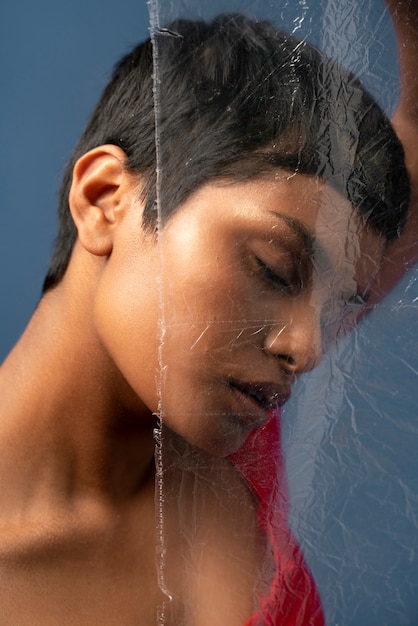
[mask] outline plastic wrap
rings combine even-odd
[[[149,2],[154,61],[160,278],[159,426],[156,430],[156,558],[160,586],[166,598],[157,611],[159,625],[382,626],[418,623],[418,550],[417,302],[414,223],[407,222],[408,240],[383,246],[374,214],[387,210],[386,239],[396,240],[402,226],[401,207],[407,203],[408,193],[402,154],[388,125],[374,101],[394,120],[405,149],[412,190],[411,213],[416,202],[414,137],[416,116],[413,94],[414,73],[403,58],[403,105],[397,109],[401,92],[397,48],[417,46],[418,18],[412,2],[389,3],[399,40],[385,2],[216,2],[159,0]],[[209,31],[195,21],[209,22],[220,13],[226,15]],[[278,37],[259,20],[266,20],[283,33]],[[365,95],[357,77],[373,97]]]

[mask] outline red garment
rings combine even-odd
[[[280,412],[276,411],[271,414],[269,421],[264,427],[253,432],[242,448],[230,458],[239,470],[259,501],[258,512],[258,521],[261,528],[266,532],[272,551],[276,570],[271,586],[269,595],[261,598],[259,611],[246,622],[245,626],[325,626],[325,621],[317,588],[299,547],[287,524],[287,508],[288,494],[284,463],[281,451],[279,426]]]

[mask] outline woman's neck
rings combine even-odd
[[[22,504],[17,501],[30,493],[31,506],[43,506],[42,502],[58,500],[68,504],[86,496],[117,505],[140,493],[143,483],[148,484],[153,470],[153,429],[156,419],[134,394],[100,343],[91,321],[89,296],[78,293],[76,305],[65,283],[45,296],[40,303],[24,334],[0,369],[0,446],[8,452],[0,458],[0,492],[19,508]]]

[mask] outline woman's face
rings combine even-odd
[[[212,182],[196,191],[169,220],[161,231],[158,242],[141,231],[139,213],[132,210],[118,236],[106,270],[98,324],[103,340],[117,365],[134,390],[152,412],[160,411],[167,425],[191,443],[214,454],[225,455],[237,450],[252,430],[266,422],[269,410],[283,404],[289,398],[294,378],[318,365],[325,341],[333,339],[345,315],[363,303],[378,267],[383,249],[383,240],[363,227],[361,219],[351,205],[329,186],[310,176],[281,173],[265,178],[242,182]]]

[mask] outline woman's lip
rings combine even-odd
[[[276,409],[287,401],[290,395],[290,389],[276,385],[272,383],[245,383],[241,381],[231,380],[228,385],[234,393],[234,395],[239,401],[241,409],[239,412],[239,417],[244,424],[254,429],[263,426],[269,418],[269,414],[272,409]]]
[[[239,391],[247,396],[260,407],[265,411],[267,411],[280,407],[287,402],[291,394],[290,386],[286,385],[278,385],[274,383],[264,382],[249,383],[232,379],[229,383],[231,387]]]
[[[238,401],[239,410],[234,412],[243,426],[253,429],[263,426],[267,421],[269,417],[269,412],[266,408],[262,407],[256,399],[234,385],[229,385],[235,399]]]

